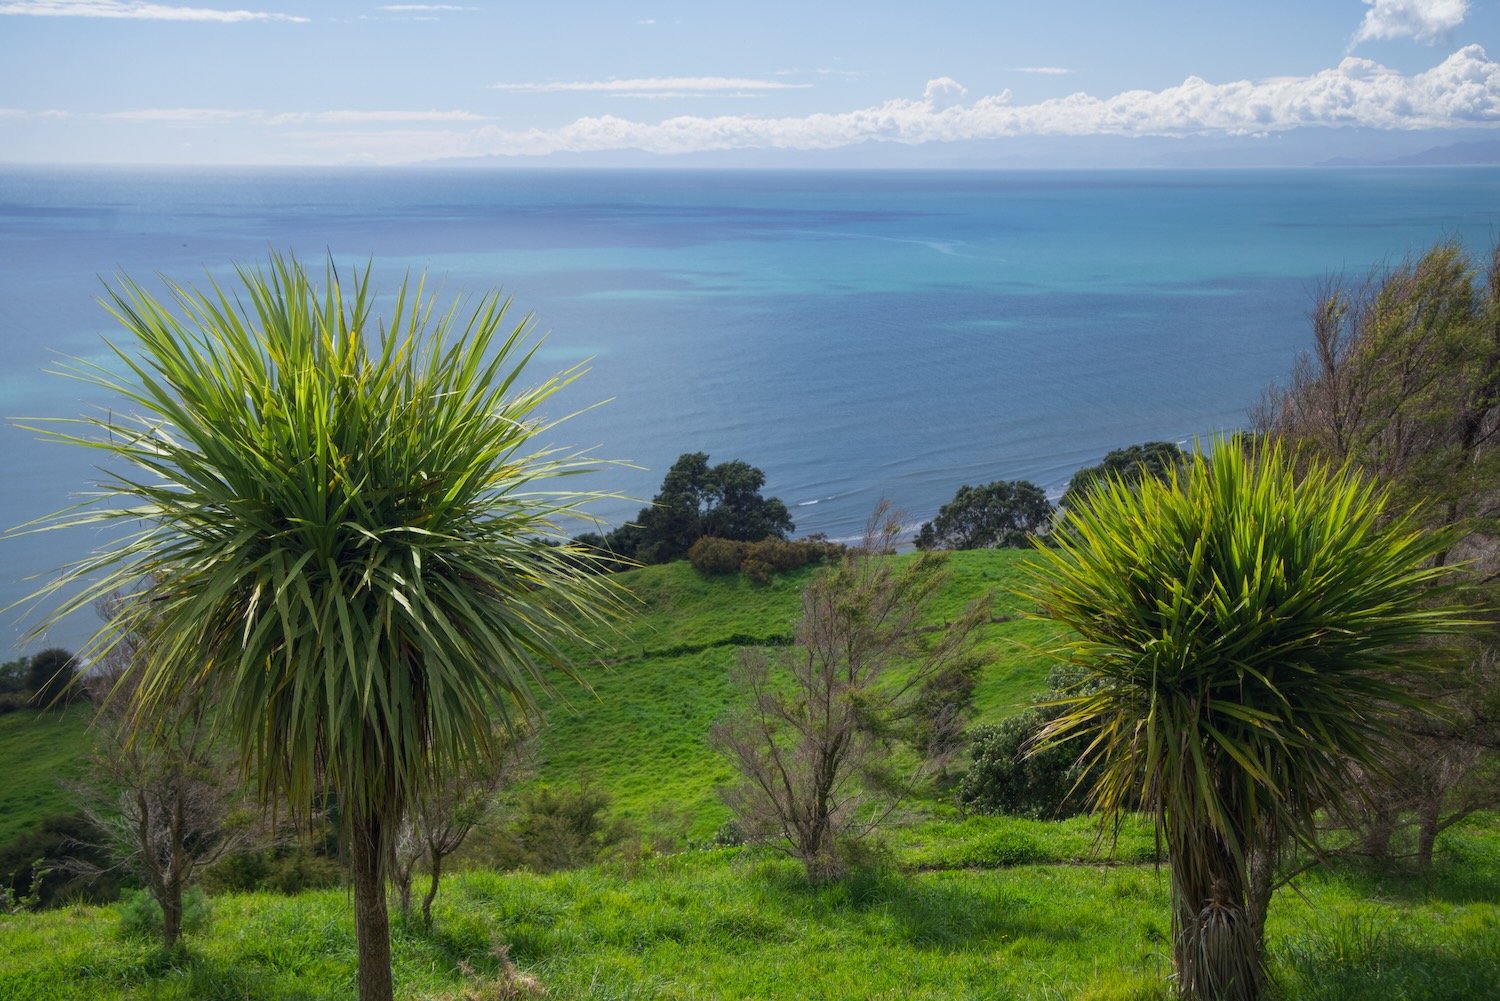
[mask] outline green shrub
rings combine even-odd
[[[126,937],[159,939],[162,934],[163,912],[157,900],[147,890],[132,890],[123,895],[120,905],[120,933]],[[182,929],[184,933],[199,933],[207,928],[212,912],[211,902],[201,887],[192,886],[183,894]]]
[[[0,885],[7,886],[14,897],[31,896],[34,906],[46,908],[76,899],[99,904],[114,899],[120,888],[119,876],[108,853],[98,846],[99,833],[82,814],[72,813],[48,816],[32,830],[0,845]]]
[[[312,846],[299,842],[231,853],[214,863],[204,874],[204,884],[214,893],[266,890],[290,895],[309,890],[328,888],[339,885],[344,875],[344,868],[337,859],[319,852]]]
[[[1031,754],[1030,742],[1050,717],[1044,711],[1032,708],[997,725],[976,727],[970,734],[972,763],[959,785],[959,803],[966,812],[981,814],[1005,814],[1043,818],[1061,818],[1076,815],[1085,809],[1084,795],[1074,788],[1079,776],[1074,749],[1064,744]]]
[[[741,566],[741,573],[748,579],[757,584],[765,585],[770,583],[773,573],[773,569],[771,565],[759,559],[746,559]]]
[[[476,854],[487,857],[486,862],[502,869],[528,869],[539,874],[584,867],[600,861],[635,833],[627,822],[609,817],[610,794],[586,785],[560,788],[543,785],[522,792],[510,822],[499,833],[475,839],[483,845]]]
[[[688,551],[688,557],[695,569],[704,574],[715,575],[734,573],[739,570],[745,557],[746,543],[714,537],[705,536],[698,539]]]

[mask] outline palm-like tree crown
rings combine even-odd
[[[1246,858],[1288,838],[1311,843],[1317,812],[1349,794],[1351,765],[1376,768],[1395,709],[1410,702],[1410,674],[1439,664],[1444,652],[1432,639],[1461,627],[1455,611],[1435,604],[1433,584],[1446,572],[1429,561],[1447,542],[1421,532],[1410,516],[1390,514],[1383,489],[1321,464],[1299,469],[1276,444],[1249,450],[1229,440],[1167,478],[1096,486],[1039,551],[1027,591],[1043,614],[1071,628],[1066,653],[1083,678],[1040,737],[1044,747],[1077,737],[1093,802],[1107,819],[1139,807],[1153,813],[1172,865],[1180,988],[1190,997],[1256,997],[1260,989],[1259,932]],[[1220,951],[1217,931],[1232,926],[1236,945]]]
[[[525,390],[516,381],[535,348],[525,349],[528,320],[506,330],[506,301],[488,296],[460,322],[403,282],[389,324],[371,328],[368,274],[356,276],[346,297],[330,265],[320,293],[298,261],[274,258],[266,270],[239,270],[239,293],[171,288],[177,316],[128,279],[110,292],[110,309],[137,341],[141,356],[114,349],[128,376],[85,365],[71,373],[129,400],[138,417],[87,419],[49,434],[129,462],[134,472],[113,474],[97,503],[58,516],[56,524],[129,521],[139,526],[114,548],[73,566],[59,583],[90,582],[59,615],[117,589],[144,589],[149,602],[127,602],[95,643],[138,629],[151,630],[136,709],[144,720],[185,693],[212,698],[218,723],[237,738],[266,798],[286,795],[296,808],[327,787],[358,814],[391,817],[433,778],[489,754],[494,721],[531,710],[551,666],[569,670],[557,642],[602,614],[609,590],[602,577],[580,570],[577,555],[540,542],[580,497],[534,492],[534,481],[582,468],[575,457],[523,451],[540,429],[536,408],[577,375],[575,369]]]

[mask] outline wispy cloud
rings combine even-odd
[[[808,70],[793,68],[776,70],[773,75],[778,76],[809,76],[836,77],[864,77],[864,73],[860,71],[822,67]]]
[[[1370,7],[1353,39],[1353,45],[1369,40],[1408,38],[1423,42],[1432,43],[1445,37],[1463,22],[1468,12],[1468,0],[1363,0]]]
[[[222,124],[252,120],[263,117],[263,112],[250,110],[204,108],[162,108],[138,109],[107,113],[99,116],[106,119],[126,122],[177,125],[205,125]]]
[[[731,77],[659,77],[646,78],[613,79],[594,81],[531,82],[499,83],[491,85],[493,89],[512,92],[537,93],[570,92],[587,92],[608,93],[624,96],[681,96],[733,92],[756,92],[810,88],[813,84]]]
[[[1011,72],[1016,72],[1030,74],[1057,76],[1069,75],[1075,72],[1073,69],[1061,67],[1045,66],[1028,66],[1026,67],[1013,67]]]
[[[125,0],[14,0],[0,3],[0,15],[47,17],[73,17],[103,19],[230,23],[270,21],[305,23],[310,19],[305,17],[271,12],[178,6]]]
[[[246,123],[276,126],[318,124],[362,125],[368,124],[461,123],[485,121],[487,116],[459,110],[444,111],[374,110],[338,110],[270,113],[256,109],[184,108],[153,108],[128,110],[103,114],[101,118],[126,122],[180,126],[197,126],[236,123]]]

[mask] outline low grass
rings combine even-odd
[[[1166,872],[1148,864],[1030,864],[863,872],[826,887],[809,888],[792,861],[734,849],[716,849],[548,876],[470,871],[447,879],[437,903],[433,933],[398,921],[393,938],[398,996],[409,999],[455,998],[465,983],[459,962],[492,975],[494,944],[506,943],[516,964],[542,981],[551,999],[932,999],[1023,999],[1166,1000],[1170,968]],[[1371,874],[1356,868],[1310,873],[1275,898],[1268,930],[1275,996],[1290,1001],[1452,1001],[1500,996],[1500,820],[1491,814],[1443,838],[1434,878],[1395,877],[1387,895],[1371,894]],[[0,919],[0,996],[9,999],[343,999],[353,994],[354,943],[347,893],[326,890],[292,897],[256,894],[219,897],[209,929],[174,956],[119,931],[118,908],[79,908]],[[1070,853],[1088,838],[1087,824],[994,821],[995,831],[1014,837],[1029,833],[1050,852]],[[980,839],[976,822],[952,843]],[[963,849],[939,860],[962,862]]]

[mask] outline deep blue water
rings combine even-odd
[[[110,273],[197,283],[278,250],[352,267],[371,261],[382,289],[419,270],[445,298],[502,287],[551,334],[537,372],[592,358],[591,370],[560,403],[558,412],[611,401],[568,422],[561,440],[643,468],[612,467],[588,486],[648,499],[676,455],[695,449],[760,465],[804,532],[851,535],[882,495],[924,519],[962,484],[1025,477],[1058,491],[1074,469],[1121,445],[1149,439],[1184,440],[1240,425],[1268,382],[1283,377],[1309,338],[1306,314],[1321,283],[1334,274],[1356,277],[1451,237],[1482,253],[1500,232],[1500,171],[1490,169],[1326,170],[1291,171],[917,172],[0,171],[0,416],[72,415],[109,401],[82,398],[76,385],[42,372],[61,355],[97,358],[113,324],[95,300]],[[0,482],[0,527],[16,525],[65,505],[91,482],[90,459],[7,426],[0,433],[7,474]],[[84,553],[94,540],[53,536],[0,542],[0,606],[20,598],[48,571]],[[20,620],[0,616],[0,655],[22,630]],[[92,624],[78,621],[49,639],[76,646]],[[612,524],[634,513],[638,502],[599,507]]]

